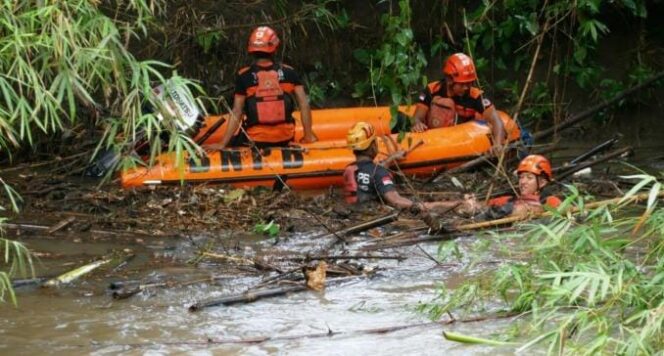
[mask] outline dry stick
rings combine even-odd
[[[64,228],[75,221],[77,217],[71,216],[62,220],[48,229],[45,234],[51,234]]]
[[[349,255],[345,256],[341,255],[307,255],[309,256],[297,257],[291,257],[277,258],[278,260],[287,261],[295,261],[293,262],[316,260],[347,260],[370,259],[395,260],[403,261],[408,258],[400,255]]]
[[[255,289],[263,287],[286,278],[287,277],[291,274],[296,272],[301,271],[304,266],[305,265],[300,265],[275,276],[262,280],[261,283],[258,284],[254,286],[247,291],[248,292]]]
[[[442,264],[437,259],[432,256],[418,244],[417,245],[418,249],[430,260],[434,262],[434,263],[439,266]]]
[[[560,166],[554,167],[553,166],[552,171],[554,175],[563,171],[576,167],[579,163],[584,161],[589,158],[599,153],[607,150],[613,147],[614,144],[618,142],[618,139],[614,137],[597,145],[593,147],[569,161],[564,163]]]
[[[314,239],[327,239],[331,237],[337,238],[328,244],[324,247],[324,250],[328,250],[337,243],[338,239],[340,239],[345,242],[344,238],[340,238],[340,236],[344,237],[352,234],[368,230],[372,228],[384,225],[397,220],[400,212],[394,212],[359,224],[331,233],[314,237]]]
[[[32,164],[22,165],[4,169],[0,173],[2,174],[23,169],[31,168],[35,168],[52,164],[61,163],[68,160],[77,158],[81,156],[89,154],[89,150],[84,152],[81,152],[70,156],[58,159],[54,159],[49,161],[41,162]]]
[[[44,225],[28,223],[4,223],[3,226],[5,228],[15,230],[38,231],[48,231],[52,227]],[[128,232],[123,231],[103,230],[93,229],[88,232],[94,234],[116,236],[122,236],[126,237],[133,236],[148,236],[152,237],[156,235],[138,231]],[[179,235],[167,235],[161,236],[159,237],[179,237]]]
[[[631,151],[632,147],[628,146],[621,149],[615,150],[603,156],[596,159],[596,160],[576,165],[570,168],[565,170],[561,173],[558,174],[558,178],[556,180],[560,181],[577,172],[583,169],[587,168],[614,158],[619,157]]]
[[[239,263],[241,264],[253,266],[259,269],[266,269],[273,270],[279,273],[283,273],[283,270],[275,266],[273,266],[265,262],[258,259],[247,259],[245,258],[218,254],[207,252],[202,252],[201,256],[224,260]]]
[[[518,117],[520,113],[527,92],[532,81],[534,70],[538,61],[539,54],[545,35],[548,31],[550,19],[547,19],[544,25],[542,32],[538,37],[535,52],[531,64],[527,77],[514,113],[513,120],[518,124]]]
[[[432,242],[446,240],[450,240],[458,236],[459,236],[459,232],[452,231],[448,232],[431,236],[427,236],[422,238],[403,239],[396,242],[390,243],[380,243],[373,245],[363,247],[359,250],[366,251],[372,251],[385,249],[406,246],[417,244],[425,242]]]
[[[605,151],[613,147],[613,145],[619,141],[618,135],[615,137],[597,145],[584,153],[569,161],[570,166],[577,164],[597,154],[597,153]],[[553,170],[556,172],[556,169]]]
[[[190,306],[189,311],[194,312],[209,307],[224,305],[231,305],[241,303],[250,303],[257,300],[271,297],[284,295],[290,293],[303,291],[308,289],[306,284],[297,284],[286,287],[276,288],[252,292],[246,292],[217,299],[196,303]],[[346,281],[357,280],[360,278],[364,278],[367,276],[353,276],[351,277],[344,277],[327,280],[325,284],[328,287],[334,284]]]
[[[554,127],[537,132],[533,136],[533,140],[535,140],[550,136],[561,130],[565,129],[578,123],[592,116],[597,112],[610,106],[615,104],[621,100],[650,85],[664,77],[664,71],[662,71],[642,83],[620,93],[608,100],[604,100],[597,104],[585,110],[580,113],[570,117]],[[467,162],[462,165],[446,171],[437,171],[428,181],[437,181],[440,174],[445,173],[445,175],[449,175],[466,171],[479,166],[491,160],[491,155],[486,154]],[[514,142],[509,145],[507,149],[517,148],[518,142]]]
[[[542,32],[538,38],[536,47],[526,81],[523,88],[512,120],[518,125],[518,118],[524,100],[529,88],[536,65],[538,61],[539,53],[543,42],[544,36],[548,31],[549,19],[547,19]],[[498,162],[496,165],[496,169],[491,180],[492,181],[487,192],[485,200],[489,199],[494,188],[495,183],[499,174],[504,172],[504,159],[507,151],[503,150],[498,158]],[[496,138],[494,139],[502,140],[502,138]]]

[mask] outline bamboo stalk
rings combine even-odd
[[[518,345],[517,343],[501,341],[483,338],[465,335],[453,332],[443,331],[443,334],[446,340],[467,344],[477,344],[493,346],[513,346]]]
[[[541,33],[539,34],[536,47],[529,70],[526,80],[518,101],[513,118],[513,119],[518,125],[518,119],[520,112],[531,82],[535,68],[539,58],[539,53],[542,46],[545,35],[548,32],[549,28],[550,19],[548,17],[544,25]]]
[[[45,287],[55,287],[73,282],[75,280],[112,261],[112,259],[102,259],[77,268],[71,271],[65,273],[57,277],[51,279],[47,281],[42,285]]]

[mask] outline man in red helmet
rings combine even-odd
[[[526,216],[530,214],[539,213],[544,211],[544,206],[555,208],[561,204],[561,200],[557,197],[549,193],[546,188],[553,179],[551,165],[548,159],[540,155],[529,155],[522,160],[517,168],[517,172],[519,176],[519,194],[503,196],[489,200],[486,205],[479,203],[472,197],[466,200],[467,204],[473,207],[471,210],[479,210],[484,212],[482,214],[485,219],[495,219],[510,215],[515,216]]]
[[[254,144],[259,147],[276,146],[286,146],[293,141],[295,130],[295,122],[292,116],[296,101],[300,111],[304,134],[300,142],[307,143],[318,141],[312,130],[311,112],[307,96],[300,78],[293,68],[285,64],[276,63],[273,58],[278,48],[280,41],[275,31],[266,25],[254,29],[249,38],[248,45],[248,51],[254,58],[253,64],[239,70],[236,75],[234,102],[227,130],[219,144],[210,145],[206,148],[219,149],[229,146],[240,146]],[[242,121],[242,131],[238,129]],[[242,120],[243,113],[247,116]]]
[[[446,127],[476,119],[485,121],[492,127],[493,145],[492,151],[495,155],[502,151],[502,145],[505,137],[503,124],[491,102],[483,96],[483,91],[471,85],[477,80],[474,63],[470,57],[462,53],[457,53],[450,56],[446,61],[443,67],[444,78],[438,81],[430,83],[419,96],[412,129],[415,132],[422,132],[430,128]]]

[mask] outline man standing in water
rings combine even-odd
[[[473,120],[481,120],[488,123],[492,127],[493,153],[499,155],[502,151],[502,145],[505,137],[503,124],[491,102],[482,95],[483,91],[471,85],[477,80],[474,63],[470,57],[462,53],[457,53],[450,56],[446,61],[443,67],[444,78],[428,84],[419,97],[413,123],[412,132],[422,132],[432,128],[447,127]]]
[[[466,208],[466,202],[451,202],[447,201],[415,203],[411,199],[401,196],[397,190],[392,174],[384,167],[374,162],[374,160],[378,153],[378,147],[374,128],[371,124],[364,122],[357,122],[349,131],[347,135],[347,143],[355,155],[356,161],[347,166],[344,172],[344,193],[347,203],[354,204],[365,204],[369,202],[381,202],[400,209],[412,209],[423,211],[439,208]]]
[[[274,62],[274,55],[279,47],[280,41],[276,33],[271,27],[262,26],[253,30],[248,40],[248,52],[254,57],[254,62],[250,65],[239,70],[236,75],[234,101],[232,112],[226,131],[220,143],[206,146],[210,149],[220,149],[229,146],[245,146],[254,143],[259,147],[276,146],[286,146],[293,141],[295,132],[295,122],[292,116],[296,101],[300,111],[304,134],[301,143],[310,143],[318,140],[312,129],[311,111],[306,93],[299,77],[291,66]],[[243,128],[238,131],[241,122]]]

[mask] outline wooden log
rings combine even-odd
[[[26,286],[39,285],[48,280],[53,278],[53,276],[49,277],[40,277],[24,279],[16,279],[11,281],[12,285],[13,288],[26,287]]]
[[[109,285],[109,289],[114,290],[111,294],[112,298],[117,300],[129,298],[145,290],[156,288],[163,288],[182,287],[204,283],[209,283],[220,279],[229,278],[226,276],[210,276],[212,277],[183,282],[171,281],[167,281],[141,284],[139,281],[121,281],[113,282]]]
[[[227,306],[242,303],[250,303],[261,299],[284,295],[297,292],[308,290],[305,284],[298,283],[298,284],[282,287],[256,291],[249,291],[239,294],[212,300],[195,303],[189,307],[189,311],[193,312],[201,310],[205,308],[223,305]],[[328,279],[325,283],[326,287],[346,281],[355,280],[359,278],[363,278],[366,276],[353,276],[351,277],[344,277],[332,279]]]

